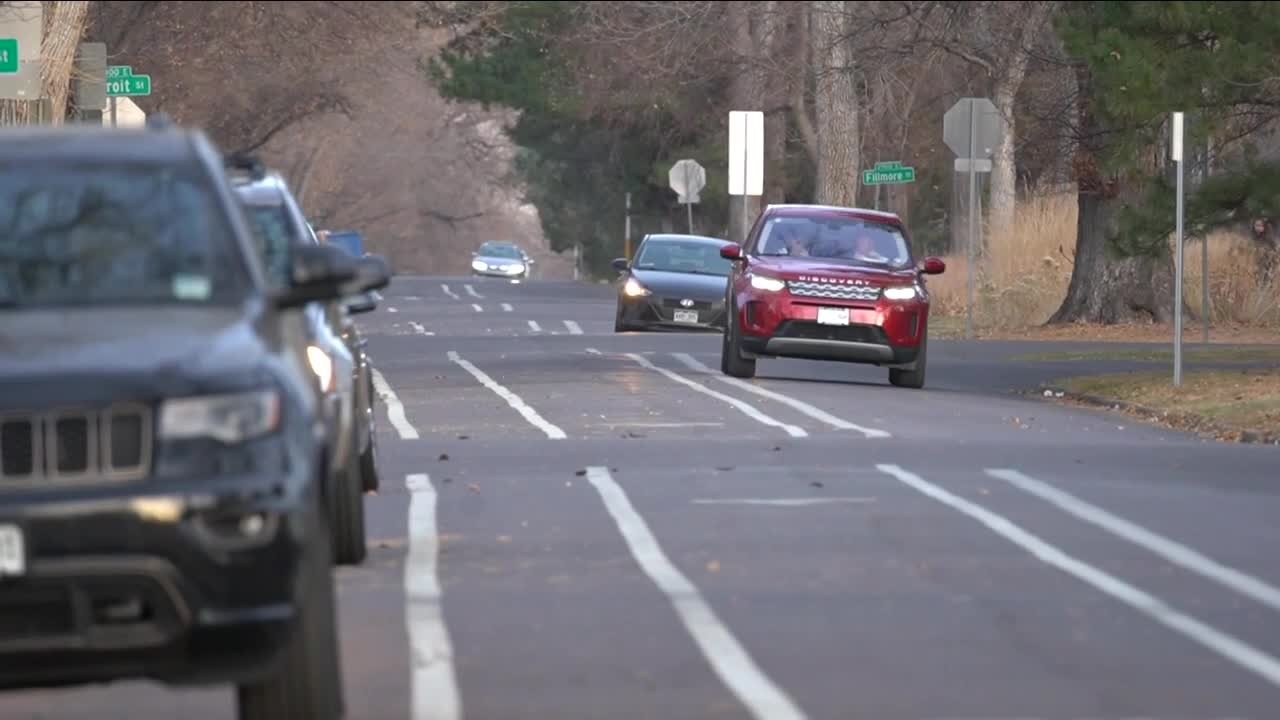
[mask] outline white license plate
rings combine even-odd
[[[834,325],[840,325],[844,326],[849,324],[849,312],[848,308],[841,308],[819,307],[817,315],[817,321],[819,324]]]
[[[695,311],[684,311],[678,310],[674,312],[674,318],[675,322],[686,323],[698,323],[698,313]]]
[[[0,524],[0,577],[7,576],[19,576],[26,573],[26,554],[22,529],[14,525]]]

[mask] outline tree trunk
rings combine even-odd
[[[1015,113],[1016,83],[1020,84],[1021,76],[1012,82],[1008,73],[997,86],[993,100],[998,113],[1005,119],[1005,130],[1000,142],[994,150],[990,181],[990,213],[989,222],[990,232],[999,232],[1011,225],[1014,216],[1016,204],[1016,132]]]
[[[781,203],[785,200],[786,178],[785,168],[786,156],[786,140],[788,128],[786,106],[789,94],[789,73],[779,71],[773,67],[788,51],[787,13],[776,0],[758,3],[758,14],[755,35],[756,58],[763,107],[759,108],[766,111],[764,126],[765,181],[763,203]]]
[[[848,39],[848,17],[845,1],[822,0],[814,3],[814,57],[816,68],[816,102],[818,155],[815,199],[818,203],[847,206],[857,205],[859,158],[859,119],[856,88],[855,64],[851,45]]]
[[[761,75],[756,71],[753,60],[756,55],[753,28],[757,6],[753,3],[730,2],[726,5],[734,57],[745,70],[734,74],[729,93],[733,111],[751,111],[762,110],[760,103],[761,92],[760,81]],[[743,242],[751,224],[758,213],[759,198],[744,195],[729,197],[728,239],[738,242]],[[744,220],[743,203],[747,206]]]
[[[1090,111],[1091,84],[1087,68],[1078,65],[1076,73],[1079,90],[1077,112],[1083,136],[1076,144],[1075,164],[1079,189],[1076,249],[1071,279],[1065,299],[1047,324],[1082,322],[1110,324],[1146,319],[1159,323],[1171,322],[1173,306],[1173,259],[1167,251],[1155,256],[1119,257],[1109,251],[1109,238],[1115,231],[1115,210],[1121,203],[1115,178],[1102,178],[1099,169],[1097,138],[1104,138],[1106,129]]]

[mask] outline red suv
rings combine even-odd
[[[911,255],[909,235],[898,215],[879,211],[810,205],[771,205],[764,210],[742,246],[735,243],[721,247],[721,256],[734,261],[727,285],[727,320],[723,337],[721,368],[725,374],[742,378],[754,377],[758,357],[788,357],[870,364],[889,368],[889,380],[894,386],[922,388],[925,380],[929,299],[923,275],[944,273],[945,265],[940,258],[927,257],[918,265]]]

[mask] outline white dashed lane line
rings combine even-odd
[[[444,293],[452,299],[458,300],[461,298],[446,284],[442,284],[441,287]]]
[[[507,303],[501,303],[501,309],[505,312],[512,312],[513,308],[511,304]]]
[[[1280,686],[1280,660],[1172,607],[1162,600],[1066,553],[1002,516],[978,504],[955,495],[896,465],[880,464],[877,468],[908,486],[971,518],[1045,563],[1063,571],[1242,667],[1258,675],[1274,685]]]
[[[721,373],[712,369],[686,353],[673,353],[674,357],[691,369],[711,375],[721,381],[740,389],[784,404],[808,416],[831,425],[839,429],[856,431],[871,439],[879,439],[892,437],[887,431],[871,428],[863,427],[833,415],[810,404],[800,400]]]
[[[472,297],[483,300],[484,296],[478,293],[471,284],[464,284],[464,290]]]
[[[415,428],[408,422],[403,405],[383,376],[377,368],[371,368],[375,391],[381,397],[387,408],[387,413],[389,420],[401,439],[418,439],[419,435]]]
[[[583,333],[582,329],[575,321],[569,320],[564,320],[563,322],[570,335],[582,335]]]
[[[483,310],[482,306],[478,304],[472,304],[472,308],[477,312],[482,312]]]
[[[542,330],[540,326],[537,322],[533,320],[529,320],[528,324],[532,332],[541,332]]]
[[[408,512],[409,551],[404,566],[404,579],[406,595],[406,623],[410,638],[412,665],[412,720],[455,720],[461,717],[461,702],[453,660],[452,646],[442,611],[442,592],[438,577],[437,494],[427,474],[414,474],[406,476],[406,486],[410,494]]]
[[[562,429],[546,420],[517,395],[494,380],[473,364],[463,358],[455,351],[449,351],[448,356],[451,361],[459,365],[483,385],[503,399],[514,409],[531,424],[543,432],[551,439],[566,439],[567,435]]]
[[[432,336],[436,333],[426,330],[424,326],[419,323],[414,321],[410,321],[409,324],[416,333],[428,336]]]

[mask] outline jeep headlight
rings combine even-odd
[[[786,286],[785,282],[779,279],[752,273],[750,282],[753,288],[770,292],[777,292],[783,290]]]
[[[211,438],[227,444],[236,444],[271,433],[279,428],[281,421],[281,398],[275,390],[260,391],[180,398],[165,401],[161,407],[159,418],[159,434],[161,438],[173,440],[182,439]]]
[[[889,287],[884,289],[883,294],[886,299],[900,301],[913,299],[919,295],[915,286],[898,286],[896,287]]]

